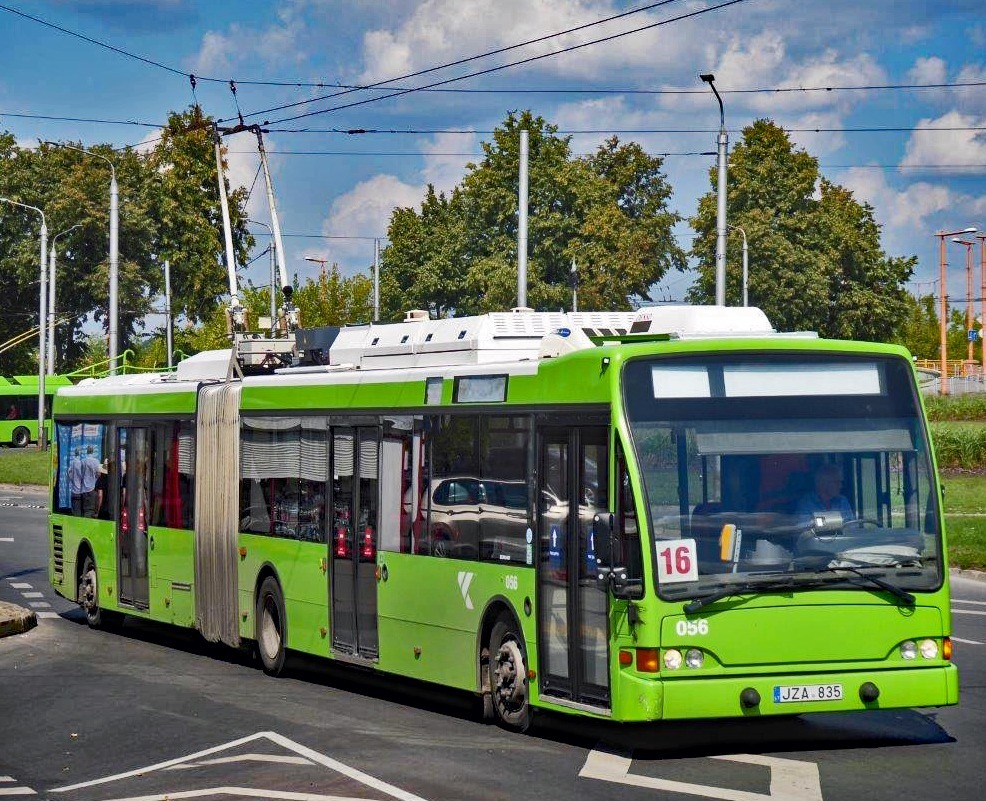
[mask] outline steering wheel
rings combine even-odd
[[[844,522],[844,527],[863,528],[871,527],[874,528],[884,528],[883,524],[875,518],[863,517]]]

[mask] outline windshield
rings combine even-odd
[[[867,586],[859,577],[860,570],[909,589],[935,589],[941,584],[937,498],[926,438],[909,364],[903,359],[777,353],[639,360],[629,362],[624,369],[624,392],[631,435],[642,478],[660,595],[669,599],[697,597],[735,585],[748,589],[819,585]]]

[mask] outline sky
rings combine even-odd
[[[986,226],[986,21],[982,0],[828,0],[822,4],[800,0],[374,0],[213,0],[0,0],[0,130],[9,130],[25,148],[46,140],[139,145],[155,138],[168,113],[200,102],[205,112],[233,124],[238,113],[271,129],[266,138],[289,275],[315,276],[319,258],[338,263],[345,274],[370,271],[375,238],[383,245],[394,206],[419,206],[428,183],[447,192],[463,178],[468,163],[481,158],[481,144],[510,111],[530,109],[572,136],[573,153],[586,154],[614,134],[659,155],[715,152],[720,107],[698,75],[712,72],[722,97],[731,147],[754,119],[770,118],[788,129],[794,142],[819,159],[823,175],[872,205],[888,255],[919,257],[910,291],[938,295],[939,255],[934,231]],[[709,190],[714,155],[667,155],[664,168],[674,191],[672,207],[687,219],[695,213],[698,197]],[[251,134],[228,137],[230,182],[250,188],[260,164]],[[965,248],[948,242],[948,294],[965,309]],[[652,293],[654,301],[681,300],[695,276],[672,271]],[[269,221],[261,180],[253,189],[247,209],[252,220]],[[259,285],[268,283],[269,261],[259,257],[243,275]],[[691,247],[691,230],[685,223],[675,228],[681,247]],[[269,240],[262,226],[255,227],[258,255]],[[502,52],[449,67],[443,65],[498,50]],[[750,242],[750,271],[756,271],[756,242]],[[979,243],[975,243],[975,287],[979,286]],[[431,91],[395,92],[448,81]],[[583,25],[578,31],[523,45]],[[782,92],[742,92],[751,89],[796,89]],[[379,83],[390,88],[345,90]],[[194,94],[187,75],[197,76]]]

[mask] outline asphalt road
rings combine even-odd
[[[43,497],[0,490],[0,599],[38,607],[39,627],[0,642],[0,796],[81,800],[224,797],[228,798],[461,800],[518,798],[557,799],[677,799],[714,798],[749,801],[771,797],[802,801],[898,801],[902,798],[982,799],[986,776],[986,584],[962,579],[953,581],[955,658],[961,672],[962,700],[958,708],[809,715],[787,719],[625,726],[594,724],[559,716],[541,715],[528,735],[512,734],[479,722],[473,698],[402,680],[384,679],[299,656],[290,659],[286,678],[266,678],[249,654],[207,645],[194,633],[131,620],[118,634],[90,631],[73,605],[55,595],[46,581]]]

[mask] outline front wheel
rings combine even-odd
[[[488,664],[493,711],[501,724],[506,728],[524,732],[530,726],[532,715],[529,699],[526,659],[523,638],[511,618],[501,617],[494,625],[490,635]]]
[[[104,609],[99,606],[99,590],[98,575],[96,565],[92,557],[87,555],[84,561],[78,588],[78,602],[84,610],[89,627],[95,629],[104,629],[117,627],[122,623],[123,617],[119,613]]]
[[[23,448],[27,446],[30,442],[30,434],[27,428],[19,425],[12,433],[11,442],[14,447]]]
[[[278,582],[271,575],[263,580],[257,596],[256,609],[256,632],[257,650],[265,673],[272,676],[278,676],[283,669],[286,653],[286,619],[283,597]]]

